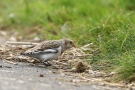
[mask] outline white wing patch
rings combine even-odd
[[[40,51],[42,53],[57,53],[59,51],[56,49],[46,49],[48,50]]]
[[[60,54],[61,56],[62,48],[60,45],[58,48],[52,49],[47,49],[43,51],[33,52],[22,53],[21,55],[23,55],[31,57],[36,58],[44,62],[44,61],[53,59],[57,59]]]
[[[45,61],[51,59],[57,59],[60,54],[61,56],[61,54],[62,49],[60,45],[57,49],[57,53],[53,53],[55,52],[46,54],[41,55],[41,57],[39,57],[43,60],[41,61]]]

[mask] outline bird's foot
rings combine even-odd
[[[52,64],[47,61],[45,62],[43,62],[45,66],[51,66]]]

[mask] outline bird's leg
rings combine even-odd
[[[44,61],[46,62],[43,62],[45,66],[50,66],[53,65],[48,62],[49,61]]]
[[[50,64],[48,60],[47,63],[50,67],[52,65],[51,62]]]

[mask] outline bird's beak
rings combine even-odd
[[[76,47],[74,43],[72,46],[75,47]]]

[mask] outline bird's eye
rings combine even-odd
[[[70,41],[70,44],[72,44],[72,41]]]

